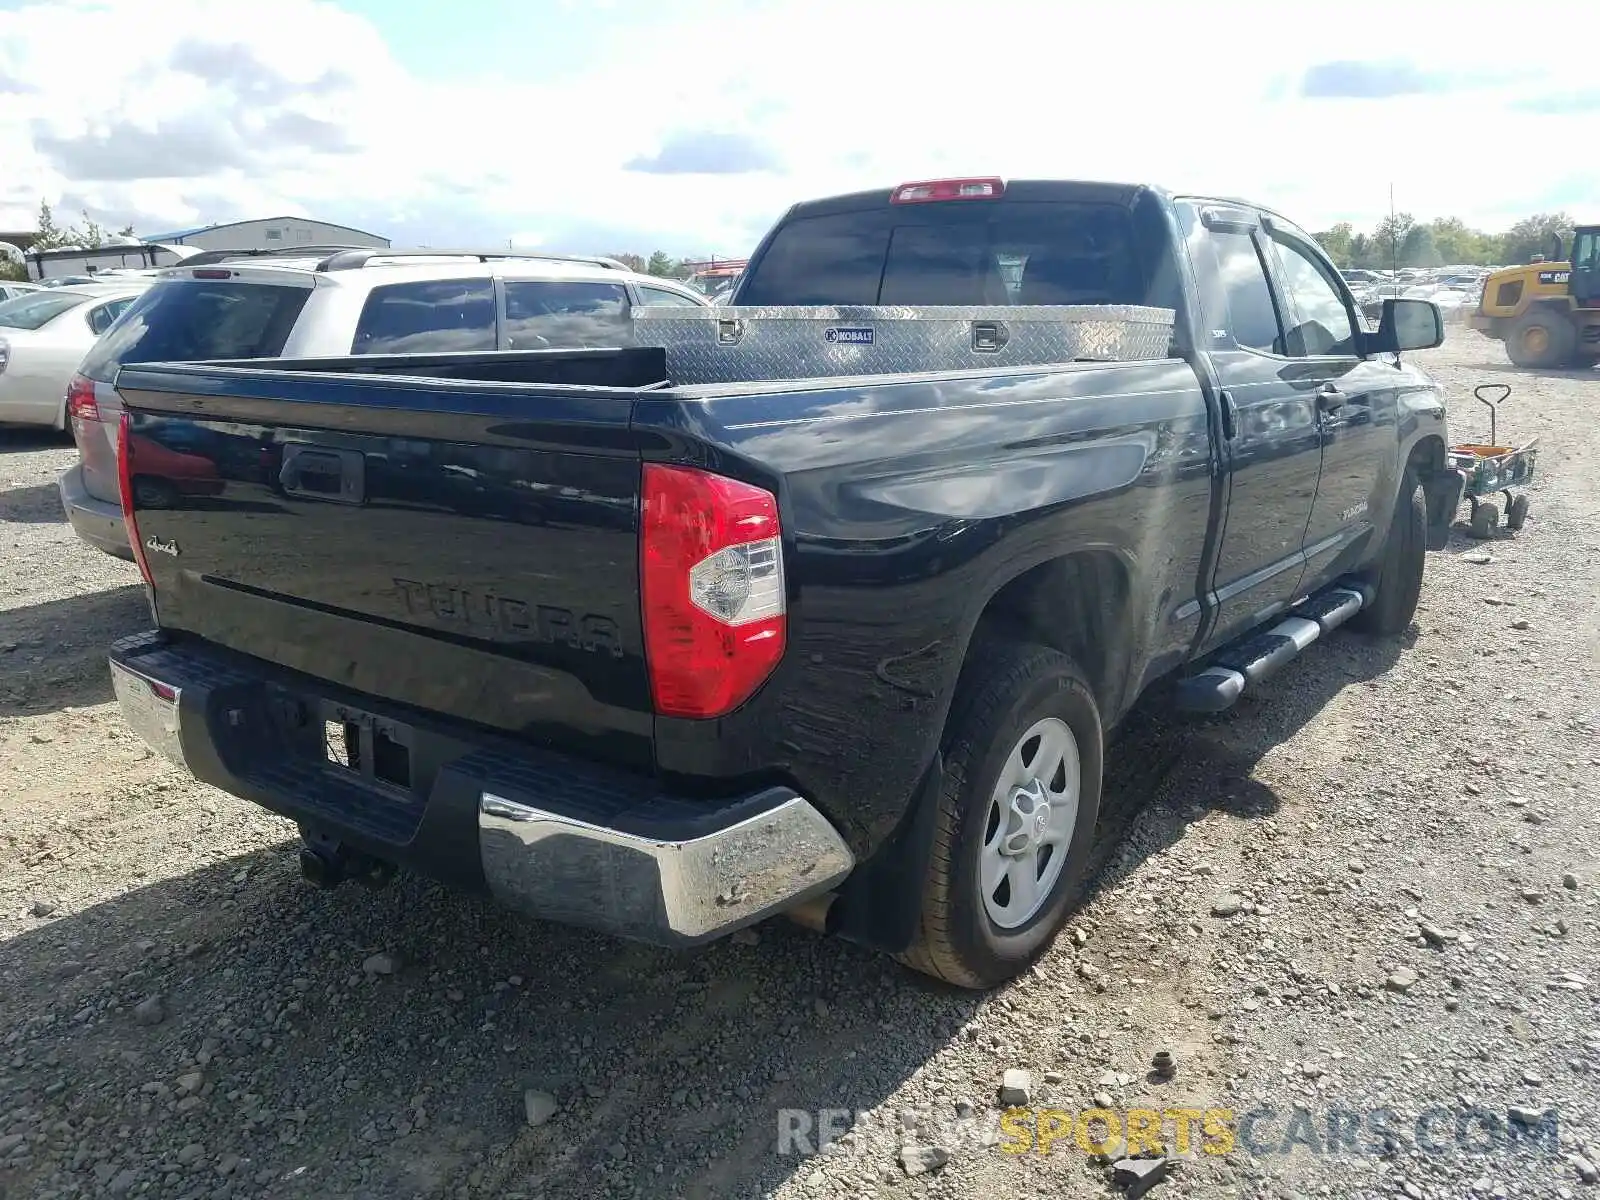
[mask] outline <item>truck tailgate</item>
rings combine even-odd
[[[322,377],[285,370],[123,368],[117,386],[127,412],[128,487],[161,625],[375,697],[641,767],[650,767],[651,701],[640,619],[637,514],[641,464],[629,433],[633,399],[627,389],[514,389],[488,382]]]

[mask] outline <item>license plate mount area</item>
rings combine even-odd
[[[405,724],[343,704],[325,700],[320,703],[320,721],[323,732],[323,755],[329,769],[359,777],[366,783],[403,793],[409,798],[413,793],[413,730]]]

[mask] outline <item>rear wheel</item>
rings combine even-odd
[[[1405,631],[1412,621],[1419,601],[1426,560],[1427,532],[1427,515],[1424,491],[1414,470],[1408,468],[1403,475],[1383,552],[1369,579],[1376,591],[1373,603],[1362,609],[1349,623],[1353,629],[1380,636],[1395,636]]]
[[[993,987],[1019,974],[1046,949],[1085,886],[1100,800],[1103,734],[1097,705],[1082,672],[1064,654],[1039,646],[998,642],[985,644],[955,704],[947,730],[944,784],[939,794],[932,862],[923,890],[921,923],[914,944],[899,959],[918,971],[969,989]]]
[[[1516,366],[1531,368],[1550,368],[1563,366],[1573,359],[1577,348],[1577,330],[1564,314],[1549,308],[1535,308],[1514,322],[1508,332],[1505,340],[1508,356]]]

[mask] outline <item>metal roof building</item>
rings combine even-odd
[[[300,245],[346,245],[356,247],[390,248],[390,240],[379,235],[337,224],[299,217],[281,216],[143,235],[144,242],[192,246],[204,250],[274,250]]]

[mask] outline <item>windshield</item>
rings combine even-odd
[[[57,291],[43,291],[31,293],[0,303],[0,327],[28,330],[37,330],[49,321],[84,302],[88,298],[80,293]]]
[[[935,205],[924,208],[883,208],[799,218],[779,230],[763,256],[747,273],[737,301],[744,305],[1033,305],[1145,303],[1145,290],[1128,210],[1110,204],[1015,202],[991,205]]]

